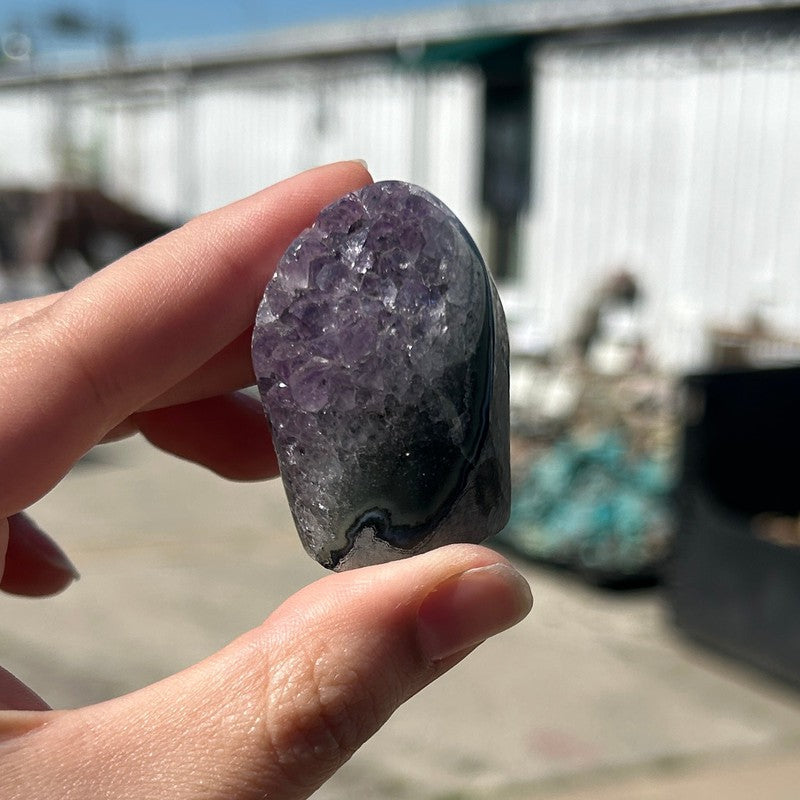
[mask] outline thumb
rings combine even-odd
[[[407,560],[328,576],[293,596],[263,624],[197,666],[130,696],[81,710],[40,714],[44,722],[31,730],[30,716],[18,715],[16,723],[25,734],[16,741],[15,762],[0,769],[0,796],[16,798],[72,797],[205,799],[306,798],[337,769],[382,725],[399,705],[458,662],[472,647],[523,618],[532,604],[527,582],[494,552],[473,545],[455,545]]]

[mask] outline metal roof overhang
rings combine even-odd
[[[424,63],[448,60],[475,61],[502,43],[524,37],[664,22],[799,10],[800,0],[530,0],[497,4],[477,4],[427,12],[360,19],[272,31],[262,35],[141,48],[123,61],[96,60],[85,64],[38,64],[24,71],[11,68],[0,69],[0,87],[108,79],[109,75],[124,77],[156,75],[171,71],[190,74],[241,67],[349,56],[385,55],[411,62],[421,57]]]

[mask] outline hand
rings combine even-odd
[[[151,798],[301,798],[313,792],[408,698],[453,666],[481,641],[523,618],[531,606],[526,582],[499,555],[481,547],[456,545],[400,562],[327,576],[291,597],[260,626],[196,666],[135,693],[88,708],[56,712],[7,672],[0,671],[0,794],[8,800]],[[64,553],[21,512],[56,484],[72,464],[96,443],[139,431],[157,446],[234,479],[260,479],[278,472],[260,405],[235,391],[254,382],[249,357],[251,325],[262,290],[284,248],[324,205],[369,181],[368,172],[348,161],[307,172],[225,208],[203,216],[112,265],[62,295],[0,306],[0,565],[6,555],[0,588],[25,595],[48,594],[67,587],[75,575]]]

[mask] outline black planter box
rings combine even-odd
[[[796,517],[800,511],[800,367],[689,376],[685,381],[685,420],[680,475],[676,498],[678,525],[674,554],[669,572],[669,594],[677,625],[691,635],[800,686],[800,547],[781,545],[759,538],[752,518],[763,513]]]

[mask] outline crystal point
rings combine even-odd
[[[305,549],[325,567],[339,570],[406,557],[452,542],[478,542],[502,529],[509,514],[508,342],[503,311],[496,289],[474,242],[455,215],[435,197],[419,187],[399,181],[383,181],[351,193],[324,209],[312,227],[301,233],[284,254],[259,306],[252,342],[253,364],[293,516]]]

